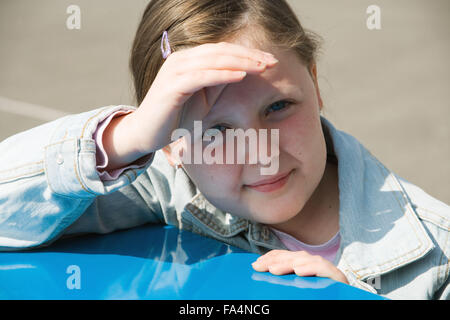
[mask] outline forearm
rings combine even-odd
[[[116,169],[130,164],[147,154],[139,150],[138,145],[138,137],[135,131],[136,126],[133,123],[133,113],[124,115],[121,115],[114,118],[110,122],[103,133],[102,141],[104,150],[108,156],[108,164],[104,170],[106,171]]]
[[[151,112],[155,110],[138,110],[131,113],[114,117],[106,127],[103,133],[102,142],[104,150],[108,158],[108,162],[106,166],[103,170],[108,171],[123,167],[162,148],[171,142],[172,128],[176,128],[180,120],[180,113],[168,110],[164,112]]]
[[[128,112],[132,108],[125,106],[111,106],[68,116],[12,136],[0,143],[0,211],[5,217],[5,223],[0,223],[0,250],[37,246],[47,242],[61,234],[62,230],[78,219],[97,196],[114,192],[130,183],[130,177],[122,174],[113,181],[102,182],[96,170],[96,146],[92,136],[100,122],[116,111]],[[136,176],[147,169],[143,166],[136,170]]]

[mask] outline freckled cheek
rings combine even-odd
[[[311,126],[305,121],[305,119],[299,116],[293,116],[286,120],[281,123],[279,127],[280,139],[280,151],[284,151],[288,153],[292,156],[297,159],[303,158],[310,148],[310,144],[313,139],[312,138]]]
[[[230,195],[238,191],[241,184],[241,165],[232,165],[210,164],[212,165],[204,164],[190,164],[184,166],[189,175],[193,180],[201,191],[206,194],[212,194],[225,193]]]

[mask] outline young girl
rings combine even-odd
[[[317,80],[316,55],[319,43],[315,35],[304,30],[293,12],[284,0],[153,0],[146,9],[136,35],[131,54],[131,65],[139,108],[128,106],[111,106],[62,118],[8,138],[0,144],[0,249],[11,250],[48,245],[59,237],[92,232],[105,233],[150,222],[171,224],[263,255],[251,265],[257,271],[267,271],[277,275],[295,273],[300,276],[317,276],[328,277],[391,298],[410,299],[448,299],[450,295],[449,274],[449,207],[387,169],[353,137],[337,129],[321,115],[323,107]],[[278,130],[277,150],[270,150],[271,160],[278,163],[277,173],[269,175],[261,175],[262,162],[225,164],[186,161],[187,151],[210,146],[205,136],[216,136],[231,129]],[[181,127],[192,131],[194,121],[201,121],[203,131],[200,137],[171,139],[173,132]],[[246,150],[246,159],[256,151]],[[223,142],[225,156],[230,150],[225,148],[228,141]]]

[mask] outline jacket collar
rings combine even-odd
[[[198,192],[186,206],[186,209],[206,228],[217,236],[229,238],[236,235],[242,231],[248,228],[249,221],[243,218],[238,217],[225,212],[215,207],[204,197],[202,193]]]
[[[226,238],[231,238],[242,232],[246,233],[248,241],[251,243],[249,248],[256,248],[257,253],[264,253],[272,249],[288,249],[280,240],[266,225],[232,215],[221,210],[212,205],[199,191],[186,206],[187,211],[199,222],[204,226],[204,230],[215,238],[226,240]]]
[[[387,169],[363,146],[352,136],[335,128],[327,119],[321,117],[322,125],[327,143],[328,152],[334,153],[338,161],[339,190],[340,206],[340,224],[341,246],[335,261],[349,269],[360,280],[383,274],[403,266],[423,257],[434,248],[433,242],[428,235],[414,210],[413,206],[395,174]]]
[[[434,248],[433,243],[419,220],[407,195],[395,174],[386,168],[363,146],[352,136],[335,128],[328,120],[321,116],[321,121],[327,147],[328,158],[337,158],[338,166],[340,209],[340,228],[341,244],[334,263],[340,267],[353,273],[358,280],[363,280],[392,271],[423,257]],[[189,211],[218,238],[230,238],[245,230],[248,231],[249,240],[263,249],[287,249],[268,227],[221,211],[208,202],[201,193],[197,194],[186,207]]]

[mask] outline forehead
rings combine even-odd
[[[208,102],[212,106],[208,117],[219,116],[223,116],[229,113],[235,112],[239,109],[259,108],[267,103],[275,102],[269,100],[289,95],[293,98],[298,98],[308,87],[308,82],[311,81],[308,71],[306,67],[292,50],[265,49],[273,54],[280,61],[274,67],[267,69],[262,73],[258,74],[249,74],[241,81],[237,83],[233,83],[223,86],[218,86],[206,89],[209,97]],[[219,95],[213,93],[218,90],[218,88],[222,89]]]

